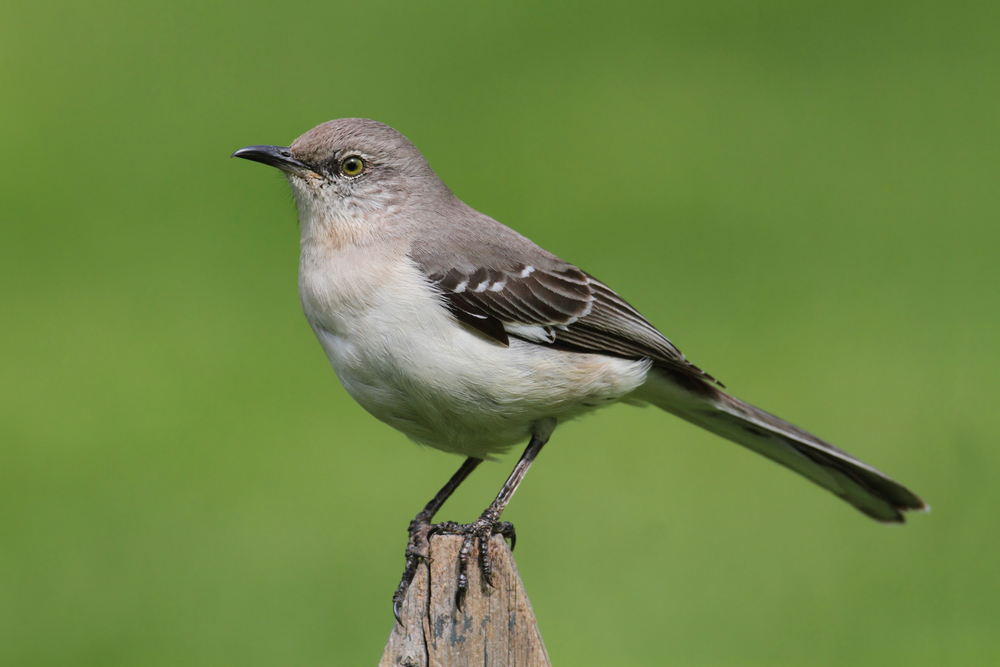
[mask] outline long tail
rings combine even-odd
[[[904,523],[903,512],[909,510],[929,510],[928,506],[914,493],[882,473],[845,452],[801,429],[730,395],[713,385],[687,378],[672,377],[653,369],[642,392],[641,398],[696,425],[757,452],[795,471],[848,502],[862,512],[881,522]]]

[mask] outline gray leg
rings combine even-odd
[[[393,612],[398,623],[402,624],[400,616],[401,605],[407,591],[415,575],[418,563],[427,558],[429,546],[429,538],[432,528],[430,522],[441,507],[459,486],[483,460],[469,457],[446,484],[414,519],[410,522],[408,545],[406,551],[406,562],[401,581],[393,596]]]
[[[468,587],[467,565],[474,543],[478,542],[481,571],[486,582],[491,584],[492,567],[487,549],[489,538],[494,534],[501,534],[510,539],[512,550],[516,542],[516,534],[512,524],[498,520],[537,455],[548,440],[547,433],[544,439],[534,434],[521,458],[491,505],[486,509],[478,520],[470,524],[459,525],[453,522],[445,522],[432,528],[437,533],[463,535],[465,539],[459,554],[459,572],[456,604],[461,610]]]

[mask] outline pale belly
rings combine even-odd
[[[416,441],[447,451],[485,459],[529,438],[534,423],[552,417],[559,423],[623,398],[644,382],[649,363],[600,356],[557,352],[512,338],[508,349],[452,324],[450,340],[415,336],[412,330],[394,335],[385,331],[378,341],[353,341],[321,330],[316,332],[340,380],[355,400],[371,414]]]

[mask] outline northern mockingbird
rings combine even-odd
[[[903,511],[928,509],[918,496],[872,467],[811,434],[726,393],[720,383],[692,363],[644,317],[604,283],[459,200],[438,177],[414,145],[394,129],[370,119],[341,119],[318,125],[286,147],[256,145],[240,149],[232,155],[279,168],[287,178],[297,206],[301,229],[300,296],[305,315],[344,387],[365,410],[417,442],[468,457],[456,473],[410,524],[404,574],[394,597],[395,616],[434,531],[465,535],[459,561],[459,606],[468,586],[466,566],[475,546],[487,582],[491,571],[487,545],[490,535],[502,533],[514,543],[513,526],[498,519],[530,466],[558,424],[612,403],[651,404],[776,461],[811,480],[880,522],[904,522]],[[429,523],[443,503],[479,463],[525,440],[530,443],[495,500],[474,523]]]

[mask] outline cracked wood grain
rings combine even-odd
[[[507,543],[500,535],[494,535],[488,544],[494,559],[494,588],[486,585],[480,574],[478,558],[470,558],[468,568],[470,587],[462,611],[455,607],[458,554],[464,540],[461,536],[437,535],[430,539],[430,563],[420,565],[402,606],[402,625],[395,624],[378,667],[458,667],[468,665],[479,667],[551,667],[534,615]]]

